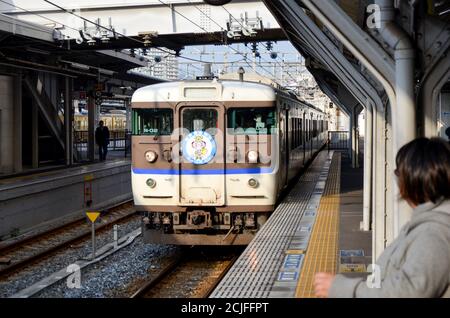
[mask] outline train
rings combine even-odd
[[[102,120],[109,129],[113,131],[126,131],[126,116],[125,111],[113,111],[108,113],[101,113],[98,120]],[[74,116],[74,131],[88,131],[88,118],[87,114],[83,113],[75,113]]]
[[[191,245],[247,245],[271,215],[283,191],[317,152],[326,145],[328,133],[328,118],[326,113],[303,101],[293,93],[273,84],[260,81],[250,81],[242,79],[198,80],[161,83],[137,89],[132,97],[132,189],[135,209],[142,214],[142,231],[145,242],[156,244]]]

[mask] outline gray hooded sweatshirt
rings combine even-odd
[[[450,200],[442,200],[436,204],[426,203],[415,208],[411,220],[402,228],[398,237],[385,249],[376,262],[380,269],[381,284],[376,288],[370,288],[362,278],[349,278],[342,275],[337,275],[329,291],[329,298],[343,298],[398,297],[402,298],[411,297],[450,297]]]

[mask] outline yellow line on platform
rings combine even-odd
[[[296,298],[310,298],[315,297],[313,285],[314,275],[319,272],[336,273],[337,266],[339,227],[340,185],[341,163],[341,154],[335,151],[331,164],[323,195],[321,199],[316,218],[307,250],[296,291]]]

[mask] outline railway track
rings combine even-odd
[[[207,298],[212,292],[238,258],[242,251],[242,248],[207,248],[193,247],[186,250],[173,261],[164,268],[157,276],[145,281],[139,289],[130,298]]]
[[[25,239],[8,246],[0,248],[0,257],[3,261],[0,264],[0,279],[33,263],[82,240],[90,237],[91,231],[91,225],[87,221],[85,217],[81,219],[41,234],[31,237]],[[101,221],[95,228],[98,233],[110,228],[114,224],[124,222],[136,216],[131,199],[116,205],[103,211]]]

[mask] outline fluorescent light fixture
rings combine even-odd
[[[116,72],[109,70],[100,68],[98,69],[100,73],[111,76]]]
[[[75,68],[83,70],[89,70],[90,68],[90,67],[86,65],[73,62],[71,62],[70,65]]]
[[[48,51],[40,50],[42,49],[33,48],[29,47],[31,48],[26,48],[26,51],[35,53],[45,55],[49,55],[52,54]]]

